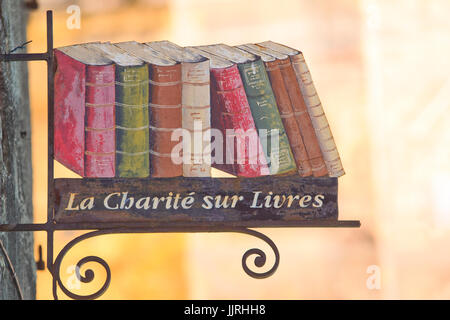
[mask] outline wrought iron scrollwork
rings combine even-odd
[[[245,272],[250,276],[257,279],[261,279],[269,277],[276,271],[279,265],[280,257],[278,249],[273,241],[265,235],[261,233],[254,230],[249,229],[245,229],[238,232],[251,235],[256,237],[266,242],[270,246],[273,251],[275,256],[275,260],[273,265],[268,271],[261,273],[256,272],[251,270],[248,266],[248,260],[252,255],[256,255],[254,261],[255,267],[261,268],[265,266],[267,259],[265,252],[261,249],[255,248],[250,249],[245,252],[242,258],[242,266]]]
[[[86,269],[82,275],[81,268],[88,263],[96,263],[103,267],[106,272],[106,278],[101,288],[92,294],[82,295],[74,293],[65,286],[61,278],[61,265],[64,258],[69,251],[77,244],[87,239],[101,235],[125,233],[149,233],[168,232],[164,229],[159,230],[129,229],[122,229],[116,229],[98,230],[84,234],[72,240],[59,252],[51,269],[53,277],[53,294],[55,299],[58,299],[58,286],[64,294],[73,299],[85,300],[96,299],[106,292],[111,282],[111,271],[109,266],[106,261],[99,257],[95,256],[87,256],[79,260],[76,265],[75,272],[76,278],[82,283],[91,283],[95,277],[95,272],[91,269]],[[275,258],[274,264],[268,271],[259,273],[251,270],[247,263],[250,257],[256,255],[254,262],[255,266],[259,268],[264,267],[267,261],[266,253],[262,250],[257,248],[250,249],[245,252],[242,259],[242,266],[245,272],[250,276],[257,279],[262,279],[271,276],[278,268],[280,258],[278,249],[272,240],[265,235],[252,229],[241,228],[233,230],[220,230],[223,232],[232,232],[241,233],[253,236],[262,240],[268,244],[273,250]],[[203,230],[197,230],[200,232]]]
[[[104,284],[94,293],[87,295],[81,295],[71,292],[63,283],[61,279],[60,272],[61,264],[64,257],[71,248],[80,242],[87,239],[100,235],[114,233],[109,230],[97,230],[99,231],[90,232],[82,235],[69,242],[59,253],[52,268],[53,282],[54,280],[53,289],[53,295],[55,299],[58,299],[57,290],[58,286],[67,296],[73,299],[84,300],[96,299],[102,295],[109,287],[111,279],[111,271],[109,266],[106,261],[99,257],[95,256],[88,256],[79,260],[75,268],[75,274],[77,279],[82,283],[89,283],[93,281],[95,277],[95,272],[91,269],[87,269],[82,276],[80,270],[86,263],[95,262],[102,266],[106,272],[106,278]]]

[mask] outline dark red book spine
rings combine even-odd
[[[54,158],[66,167],[83,177],[115,177],[115,120],[114,103],[115,99],[114,76],[114,65],[98,66],[88,66],[70,57],[59,50],[55,50],[57,65],[54,77],[55,82],[54,105]]]
[[[54,158],[59,162],[79,175],[84,176],[85,131],[85,79],[86,69],[84,64],[66,55],[59,50],[55,50],[55,55],[57,66],[54,77],[55,86],[54,95]]]
[[[85,133],[85,177],[115,177],[115,114],[114,110],[115,98],[114,65],[107,65],[105,66],[88,66],[86,76],[86,100]]]
[[[211,116],[211,122],[213,127],[221,130],[223,139],[223,159],[224,165],[212,164],[215,167],[226,172],[239,176],[248,177],[255,177],[269,174],[269,172],[261,143],[258,136],[250,108],[239,72],[238,67],[235,65],[225,68],[215,68],[211,69],[211,101],[212,105]],[[226,130],[231,128],[238,135],[232,140],[233,144],[227,143]],[[238,144],[239,134],[239,130],[242,130],[247,136],[242,138]],[[248,135],[251,131],[255,134],[252,135]],[[232,160],[233,164],[229,164],[230,160]],[[240,160],[237,154],[241,155]]]

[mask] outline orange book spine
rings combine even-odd
[[[312,168],[309,159],[298,124],[295,118],[293,108],[279,66],[279,60],[265,62],[266,70],[268,74],[275,97],[281,118],[292,150],[299,174],[303,177],[312,175]]]
[[[313,176],[317,177],[329,175],[325,164],[317,137],[314,130],[303,96],[297,81],[296,75],[289,58],[279,60],[279,65],[289,97],[293,109],[294,115],[300,129],[304,144],[307,151],[310,163],[312,167]]]
[[[182,164],[175,163],[172,159],[172,152],[179,141],[172,141],[171,138],[173,131],[182,127],[181,88],[181,64],[177,64],[172,66],[161,66],[151,65],[150,86],[150,153],[150,173],[151,177],[171,177],[182,176],[183,172],[183,168]]]

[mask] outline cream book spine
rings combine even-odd
[[[300,88],[306,104],[313,126],[315,130],[327,169],[331,177],[339,177],[345,174],[337,148],[327,119],[323,109],[322,104],[316,90],[311,74],[304,58],[303,54],[300,52],[295,55],[290,55],[291,62],[294,68]]]
[[[190,161],[183,164],[183,176],[188,177],[207,177],[211,176],[211,155],[209,151],[211,122],[210,117],[210,83],[209,60],[197,62],[182,62],[182,128],[190,132],[190,138],[183,146],[183,150],[190,150]]]

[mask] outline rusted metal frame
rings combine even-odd
[[[47,61],[47,74],[48,122],[48,176],[47,180],[48,184],[47,215],[47,220],[46,224],[18,224],[0,225],[0,231],[6,232],[13,231],[47,231],[47,268],[53,276],[53,237],[54,233],[53,212],[54,186],[53,157],[53,127],[54,111],[53,107],[54,103],[54,86],[53,73],[54,67],[53,44],[53,12],[49,9],[46,13],[47,35],[47,51],[43,53],[32,53],[0,54],[0,61]]]
[[[223,229],[240,228],[244,227],[247,228],[360,228],[360,221],[356,220],[312,220],[310,221],[291,221],[287,222],[279,221],[249,221],[222,223],[215,222],[201,223],[198,222],[194,225],[172,222],[168,225],[142,222],[98,222],[76,223],[15,224],[0,224],[0,232],[41,231],[53,231],[99,230],[125,228],[134,229],[146,229],[150,234],[156,230],[169,229],[177,230],[173,232],[207,232],[211,229],[215,232],[219,232]]]
[[[100,264],[106,272],[106,278],[100,289],[93,293],[88,295],[79,295],[70,291],[61,280],[60,275],[60,269],[62,261],[67,252],[75,245],[84,240],[101,235],[112,234],[137,233],[148,233],[149,230],[145,228],[119,228],[113,229],[98,230],[86,233],[70,241],[59,253],[55,260],[53,278],[53,297],[58,300],[58,286],[69,298],[83,300],[99,298],[108,289],[111,278],[111,271],[109,266],[105,260],[97,256],[87,256],[79,260],[75,268],[76,275],[79,281],[83,283],[90,283],[95,277],[95,272],[91,269],[86,269],[82,275],[80,271],[83,265],[89,262],[94,262]],[[273,241],[263,234],[257,231],[245,228],[235,228],[231,229],[222,229],[217,232],[227,232],[247,234],[258,238],[267,243],[272,248],[275,259],[272,266],[268,271],[262,272],[256,272],[250,269],[248,265],[248,260],[251,256],[255,256],[254,263],[257,268],[261,268],[265,266],[267,260],[265,252],[258,248],[253,248],[246,251],[242,258],[242,266],[245,272],[250,276],[257,279],[261,279],[269,277],[275,272],[279,265],[280,257],[278,249]],[[160,229],[153,229],[152,233],[166,233],[187,232],[183,229],[175,230],[172,228],[164,228]],[[191,230],[188,232],[216,232],[213,230]]]

